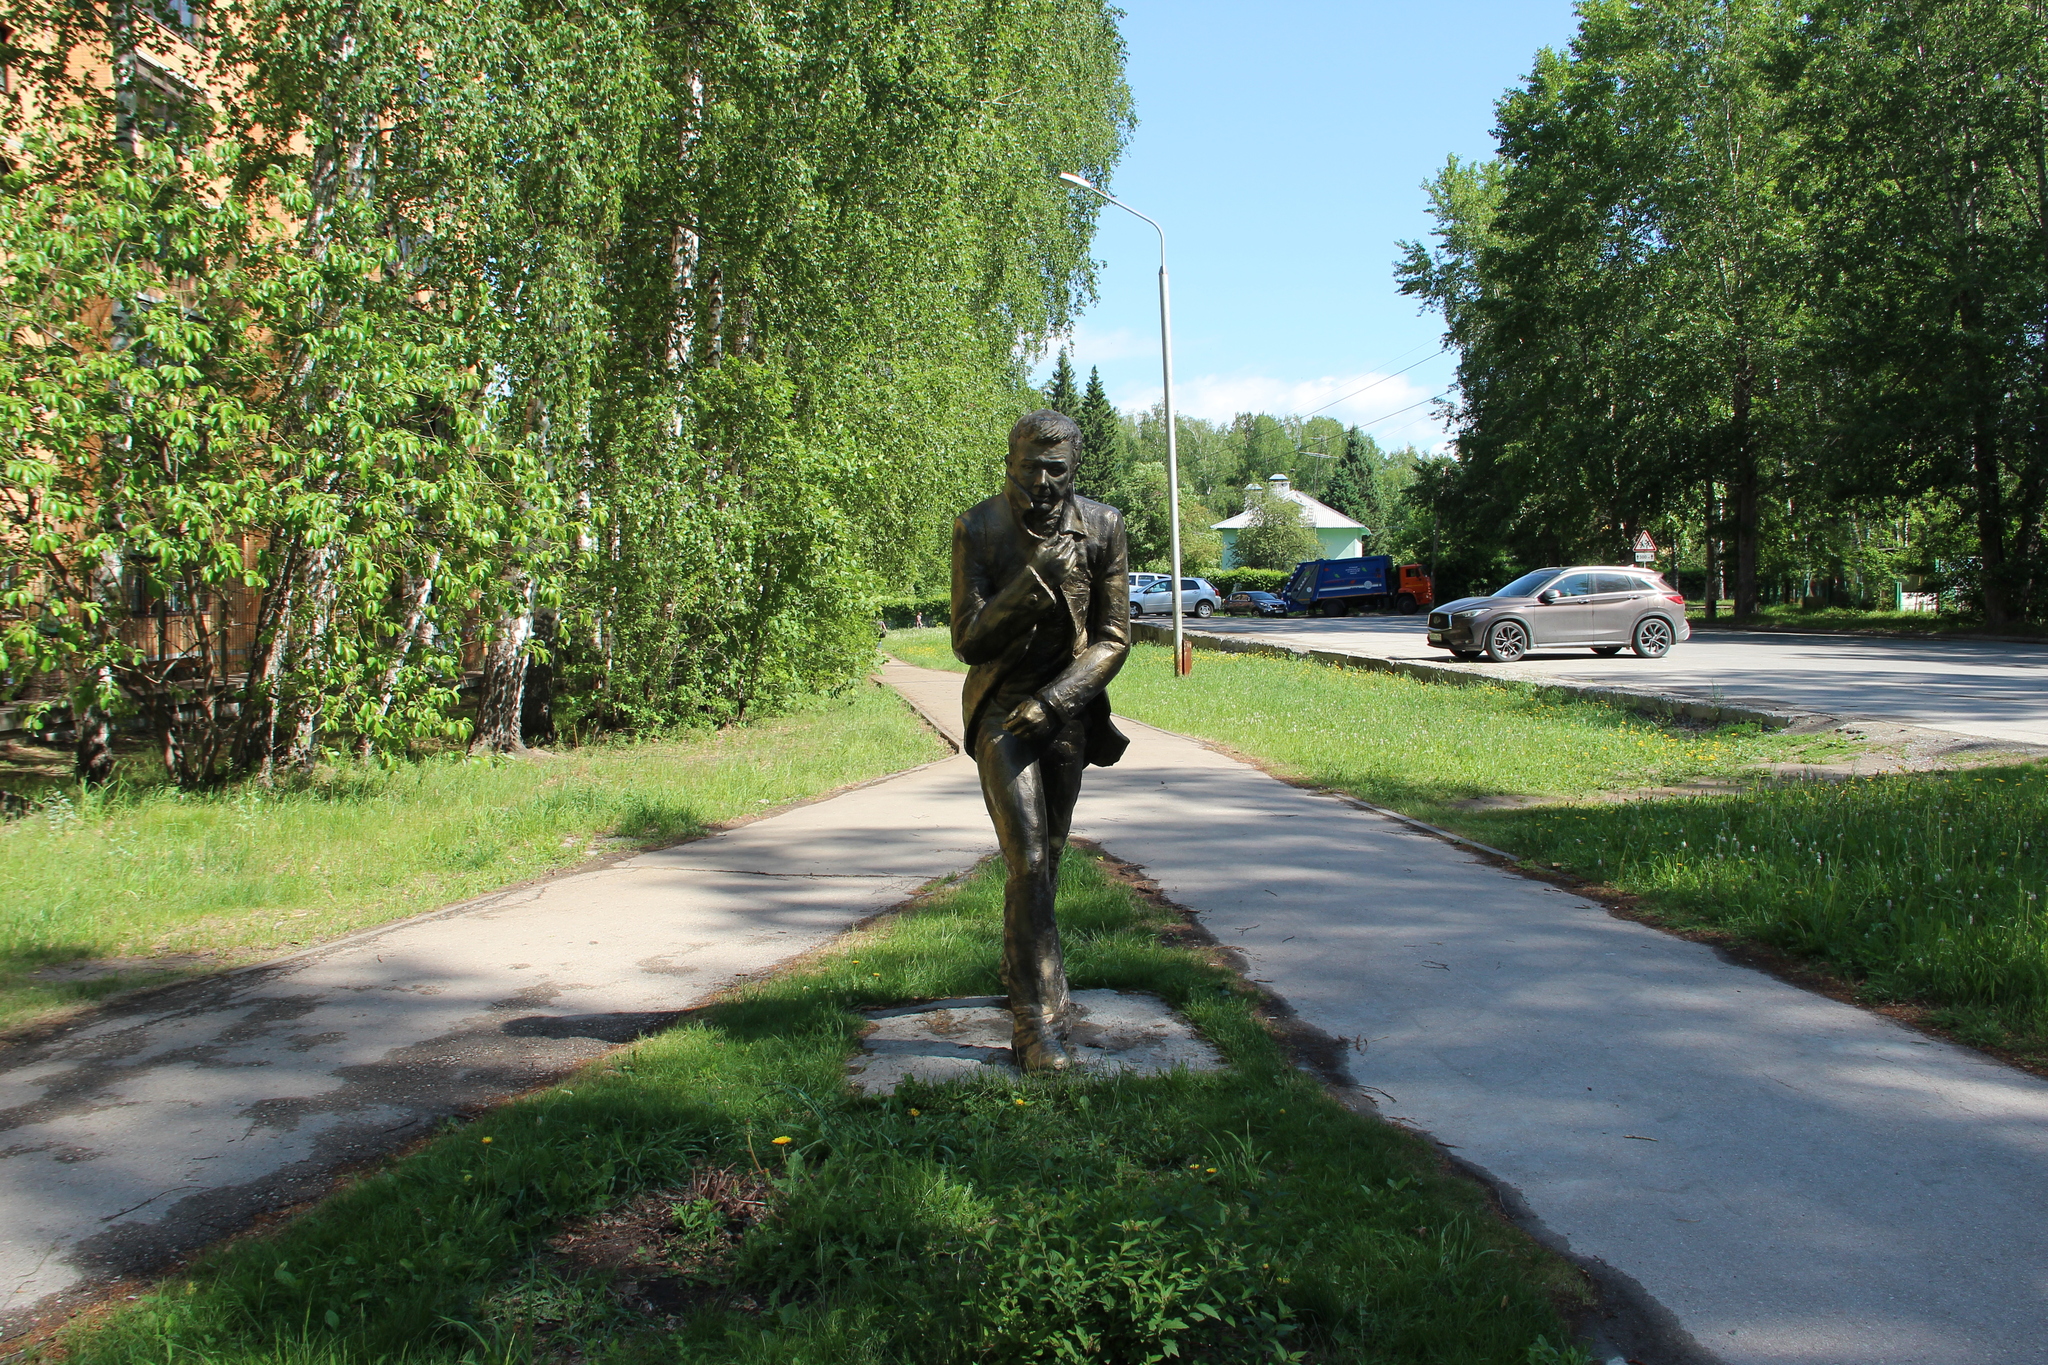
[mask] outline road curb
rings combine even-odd
[[[1832,717],[1736,703],[1700,701],[1696,698],[1602,685],[1528,678],[1477,666],[1407,660],[1339,650],[1305,648],[1274,642],[1184,630],[1185,637],[1194,649],[1304,660],[1405,676],[1421,681],[1446,685],[1505,687],[1533,694],[1589,700],[1662,717],[1715,724],[1755,723],[1773,729],[1831,721]],[[1133,639],[1171,646],[1171,627],[1135,621],[1131,626]]]

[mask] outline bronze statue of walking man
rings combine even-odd
[[[1082,442],[1077,424],[1057,411],[1039,410],[1022,417],[1010,433],[1005,489],[962,515],[954,524],[951,639],[957,658],[971,666],[963,693],[964,730],[1007,868],[1001,973],[1013,1019],[1013,1052],[1021,1068],[1038,1071],[1071,1065],[1066,1039],[1070,1003],[1055,912],[1057,878],[1084,767],[1114,765],[1129,743],[1112,723],[1105,689],[1129,653],[1126,535],[1118,510],[1075,494],[1072,484]]]

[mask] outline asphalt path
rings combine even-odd
[[[1669,936],[1339,797],[1298,789],[1198,742],[1124,718],[1132,748],[1115,768],[1088,770],[1073,828],[1153,877],[1312,1027],[1345,1043],[1345,1068],[1386,1117],[1428,1134],[1491,1182],[1526,1225],[1591,1265],[1611,1298],[1636,1310],[1611,1324],[1602,1357],[1661,1365],[1991,1365],[2044,1359],[2048,1330],[2048,1082],[1726,960],[1710,947]],[[960,676],[892,665],[885,676],[940,724],[958,715]]]
[[[1642,659],[1627,651],[1604,659],[1585,650],[1535,652],[1511,667],[1480,663],[1460,666],[1515,677],[1545,677],[1848,718],[1877,719],[2011,741],[2048,745],[2048,645],[1960,640],[1919,641],[1869,636],[1702,630],[1661,659]],[[1208,633],[1251,636],[1305,648],[1347,651],[1385,658],[1451,664],[1449,653],[1426,645],[1424,616],[1283,619],[1189,618],[1187,628]]]
[[[1710,948],[1663,935],[1338,797],[1292,787],[1195,741],[1128,721],[1133,748],[1119,766],[1090,772],[1074,828],[1140,865],[1315,1028],[1350,1043],[1349,1072],[1393,1117],[1442,1141],[1554,1241],[1640,1293],[1655,1340],[1614,1342],[1622,1355],[1670,1365],[1982,1365],[2039,1358],[2048,1333],[2048,1083],[1719,958]],[[716,835],[384,927],[272,965],[129,1000],[0,1054],[0,1326],[47,1314],[323,1191],[338,1173],[665,1023],[739,976],[767,969],[988,852],[993,842],[971,763],[958,756]],[[960,676],[891,665],[887,679],[957,733]]]

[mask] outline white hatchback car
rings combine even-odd
[[[1155,575],[1155,581],[1140,589],[1134,581],[1131,592],[1130,613],[1134,618],[1151,613],[1170,614],[1172,610],[1171,581],[1167,575]],[[1184,577],[1181,581],[1182,612],[1200,617],[1209,617],[1221,608],[1222,596],[1207,580]]]

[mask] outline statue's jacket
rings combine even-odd
[[[1084,723],[1086,761],[1102,767],[1116,763],[1129,743],[1112,722],[1105,688],[1128,656],[1130,635],[1126,536],[1121,515],[1114,507],[1075,495],[1067,500],[1052,534],[1076,539],[1081,549],[1059,583],[1049,582],[1031,563],[1042,541],[1023,527],[1006,496],[998,495],[975,505],[954,522],[951,638],[956,656],[971,667],[963,692],[964,729],[971,749],[985,708],[1000,694],[1026,689],[1063,722],[1079,716]]]

